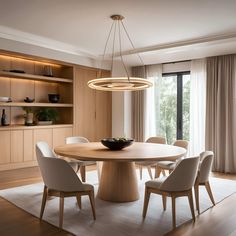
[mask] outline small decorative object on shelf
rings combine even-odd
[[[121,137],[123,138],[112,138],[102,139],[101,142],[103,145],[107,147],[111,150],[120,150],[131,145],[133,143],[134,139],[129,139],[125,138]]]
[[[28,103],[32,103],[36,100],[32,98],[32,99],[28,97],[27,96],[24,100],[24,102]]]
[[[44,66],[44,75],[43,73],[44,76],[53,77],[52,67],[48,65]]]
[[[7,120],[7,116],[5,112],[5,109],[2,110],[1,124],[3,126],[8,126],[9,124]]]
[[[31,107],[25,107],[23,108],[26,113],[24,116],[25,120],[25,125],[27,126],[31,126],[35,125],[34,119],[34,115],[33,111]]]
[[[0,102],[12,102],[11,98],[9,97],[0,97]]]
[[[48,98],[49,102],[54,103],[58,103],[60,98],[60,95],[58,94],[48,94]]]
[[[36,117],[38,121],[38,125],[49,125],[56,122],[58,120],[59,116],[58,111],[52,108],[40,108],[36,113]]]

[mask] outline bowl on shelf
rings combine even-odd
[[[11,98],[9,97],[0,97],[0,102],[11,102]]]
[[[27,96],[24,100],[24,102],[28,103],[32,103],[36,100],[32,98],[32,99],[28,97]]]
[[[131,145],[132,145],[133,141],[134,141],[133,139],[119,138],[105,138],[107,139],[102,139],[101,142],[102,144],[111,150],[120,150]]]
[[[48,98],[49,102],[54,103],[58,103],[60,98],[60,95],[58,94],[48,94]]]

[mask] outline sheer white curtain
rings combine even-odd
[[[160,113],[159,110],[160,106],[159,105],[159,91],[158,87],[159,87],[162,76],[162,66],[163,65],[160,64],[156,65],[151,65],[146,67],[146,73],[147,79],[153,82],[153,87],[149,88],[150,89],[145,90],[144,103],[144,110],[145,114],[144,119],[144,136],[145,140],[150,137],[152,136],[156,136],[159,132],[158,122],[156,121],[160,120],[158,118]]]
[[[190,143],[189,154],[190,156],[199,155],[199,153],[205,150],[205,130],[206,108],[206,59],[199,59],[197,60],[192,60],[191,65],[190,100]]]

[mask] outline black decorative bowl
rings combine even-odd
[[[36,100],[34,99],[32,99],[28,97],[27,96],[24,100],[24,102],[28,103],[32,103]]]
[[[128,139],[118,138],[120,139],[114,138],[109,138],[105,139],[102,139],[101,142],[102,144],[111,150],[120,150],[131,145],[132,144],[134,140],[132,139]]]
[[[49,102],[54,103],[58,103],[60,98],[60,95],[58,94],[48,94],[48,96]]]

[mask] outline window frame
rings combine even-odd
[[[163,73],[162,72],[162,77],[175,76],[177,77],[177,106],[176,127],[176,139],[183,139],[183,76],[185,75],[189,75],[192,73],[189,71],[183,71],[179,72]]]

